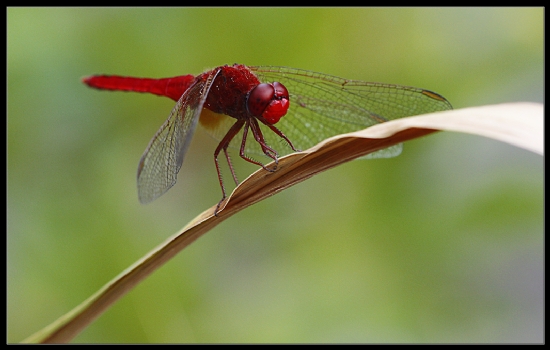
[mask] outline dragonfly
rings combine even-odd
[[[86,85],[97,89],[149,93],[170,98],[177,102],[168,118],[152,138],[139,161],[137,176],[138,197],[141,203],[149,203],[162,195],[175,184],[193,135],[198,124],[220,142],[214,151],[214,160],[222,195],[215,214],[227,195],[218,158],[222,151],[235,183],[239,184],[228,150],[237,149],[241,158],[270,172],[276,171],[279,157],[287,154],[312,147],[324,139],[340,134],[361,130],[370,126],[399,118],[452,109],[451,104],[441,95],[429,90],[406,86],[352,80],[306,70],[279,66],[250,66],[235,64],[216,67],[197,75],[188,75],[158,79],[127,77],[115,75],[94,75],[81,79]],[[400,144],[370,154],[364,158],[388,158],[400,154],[402,148]],[[266,165],[266,161],[273,163],[271,167]]]

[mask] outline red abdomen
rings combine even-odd
[[[195,79],[194,75],[177,76],[179,77],[157,79],[125,77],[113,75],[100,75],[83,78],[82,81],[89,86],[94,88],[106,90],[128,91],[150,93],[162,96],[165,96],[177,101],[182,95],[193,83]]]

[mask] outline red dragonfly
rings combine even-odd
[[[142,92],[165,96],[177,101],[168,118],[149,143],[139,163],[137,176],[139,200],[143,203],[151,202],[163,194],[176,183],[178,173],[198,122],[220,142],[214,152],[214,160],[223,196],[217,208],[227,196],[222,179],[218,156],[223,151],[235,183],[239,183],[228,153],[229,146],[238,149],[240,157],[269,171],[275,171],[279,157],[294,151],[310,148],[322,140],[335,135],[360,130],[372,125],[403,117],[451,109],[450,103],[442,96],[432,91],[411,87],[350,80],[311,71],[284,67],[260,66],[253,67],[236,64],[214,68],[198,75],[189,75],[160,79],[138,78],[103,75],[97,75],[84,78],[83,82],[96,89]],[[401,153],[401,144],[371,154],[366,158],[391,157]],[[274,162],[274,167],[270,168],[249,155],[261,155]],[[247,139],[251,132],[253,140]]]

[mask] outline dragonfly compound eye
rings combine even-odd
[[[252,115],[257,117],[261,116],[266,108],[273,99],[275,94],[275,89],[271,84],[263,83],[258,85],[253,89],[251,91],[248,97],[247,106],[249,111]]]
[[[272,84],[263,83],[256,86],[249,94],[247,104],[248,109],[251,114],[256,117],[261,117],[270,124],[274,124],[278,122],[281,117],[285,115],[289,107],[288,90],[280,83],[276,82]]]

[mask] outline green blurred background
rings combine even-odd
[[[174,105],[172,100],[149,95],[102,92],[87,88],[79,81],[82,76],[101,73],[151,77],[166,77],[194,73],[223,64],[284,65],[356,79],[416,86],[440,92],[457,108],[516,101],[543,102],[543,8],[306,9],[194,9],[7,8],[8,110],[7,342],[18,342],[61,316],[221,198],[212,156],[216,142],[198,129],[175,187],[146,207],[138,203],[135,176],[141,154]],[[319,175],[235,215],[195,242],[117,303],[74,340],[87,343],[278,342],[543,342],[543,157],[494,140],[459,133],[440,133],[406,143],[403,154],[397,158],[351,162]],[[241,179],[257,168],[236,161]]]

